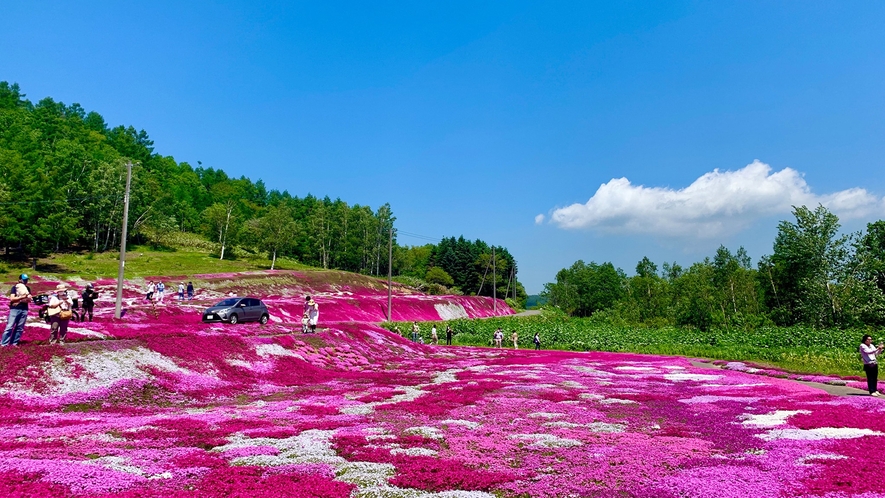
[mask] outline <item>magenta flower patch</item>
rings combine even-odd
[[[41,346],[43,329],[29,324],[22,347],[0,349],[0,496],[164,496],[444,497],[457,498],[598,496],[603,497],[885,497],[879,450],[885,442],[885,402],[871,397],[836,397],[736,362],[721,370],[695,368],[687,359],[646,355],[441,347],[413,343],[372,325],[384,317],[387,296],[380,289],[329,287],[313,293],[321,304],[322,334],[301,335],[299,302],[283,289],[267,301],[276,319],[267,325],[201,324],[198,305],[173,303],[156,309],[139,305],[135,289],[126,290],[130,308],[124,321],[110,320],[106,307],[99,310],[99,321],[72,328],[68,346]],[[512,313],[500,302],[497,310],[485,298],[401,295],[396,295],[394,320],[434,320]],[[222,293],[211,289],[199,295],[208,302]]]

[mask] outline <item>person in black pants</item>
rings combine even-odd
[[[453,330],[452,329],[449,325],[447,325],[446,330],[446,344],[448,345],[452,345]]]
[[[878,391],[877,383],[878,373],[877,355],[885,349],[885,345],[880,343],[877,347],[872,345],[872,337],[869,335],[863,335],[859,350],[864,364],[863,367],[867,378],[868,390],[871,396],[878,397],[882,396]]]
[[[539,333],[536,332],[533,339],[533,343],[535,346],[535,350],[540,350],[541,344]]]
[[[88,283],[83,291],[81,295],[83,302],[83,309],[81,315],[81,321],[85,320],[88,316],[90,323],[93,319],[93,311],[95,303],[95,299],[98,297],[98,293],[94,289],[92,284]]]

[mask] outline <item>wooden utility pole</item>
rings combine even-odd
[[[390,322],[392,314],[392,241],[393,227],[391,226],[389,230],[389,253],[388,276],[388,290],[387,313],[387,321]]]
[[[116,293],[115,316],[117,319],[121,318],[122,312],[122,300],[125,260],[128,222],[128,214],[130,191],[132,168],[132,164],[130,160],[127,163],[127,178],[124,199],[123,220],[122,225],[121,244],[119,260],[118,277]]]

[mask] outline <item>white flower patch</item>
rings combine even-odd
[[[218,451],[223,452],[231,449],[260,446],[270,446],[275,448],[279,451],[279,455],[256,455],[236,458],[231,461],[233,465],[243,465],[278,466],[293,464],[312,463],[324,463],[332,465],[340,464],[346,460],[338,456],[331,446],[330,440],[335,431],[329,430],[311,430],[303,431],[300,435],[287,438],[252,438],[239,434],[231,438],[228,444],[213,448],[212,451]]]
[[[669,370],[685,370],[685,367],[676,365],[665,365],[661,367]]]
[[[81,327],[69,327],[68,332],[74,333],[88,337],[92,337],[100,339],[104,339],[108,338],[108,336],[100,332],[85,328]]]
[[[611,377],[615,375],[615,374],[608,372],[596,369],[596,368],[580,365],[568,365],[568,367],[579,372],[599,377]]]
[[[653,367],[635,366],[619,366],[614,368],[615,370],[626,371],[652,372],[656,372],[657,368]]]
[[[604,399],[604,396],[599,394],[591,393],[582,393],[578,395],[578,397],[583,399],[600,400]]]
[[[583,444],[581,441],[567,438],[563,438],[550,434],[516,434],[509,437],[512,439],[516,439],[532,441],[531,447],[543,447],[547,448],[564,447],[570,447],[579,446]]]
[[[398,391],[404,391],[404,393],[395,395],[387,400],[361,404],[348,405],[339,408],[340,413],[351,415],[367,415],[372,413],[377,406],[409,401],[416,399],[426,393],[418,386],[403,386],[395,388]]]
[[[180,367],[170,359],[154,351],[141,347],[125,349],[92,351],[73,357],[74,361],[70,364],[58,356],[43,366],[44,377],[49,379],[53,396],[88,391],[99,388],[108,387],[125,380],[140,380],[149,379],[150,375],[143,367],[152,367],[163,371],[198,376],[207,376]],[[0,389],[0,394],[12,393],[33,396],[41,395],[25,387],[12,384]],[[73,375],[75,365],[81,368],[78,376]]]
[[[431,382],[433,384],[437,384],[450,383],[457,382],[456,374],[460,372],[460,369],[450,369],[445,371],[441,372],[435,374]]]
[[[540,412],[535,412],[527,415],[530,418],[541,418],[552,419],[562,417],[566,415],[562,413]]]
[[[638,402],[631,400],[616,398],[606,398],[599,401],[599,403],[608,405],[611,404],[638,404]]]
[[[618,433],[626,431],[626,425],[613,423],[595,422],[585,425],[590,431],[600,433]]]
[[[542,424],[546,427],[554,427],[574,429],[579,428],[587,428],[590,432],[601,433],[618,433],[626,431],[626,425],[620,424],[599,422],[595,422],[587,424],[580,424],[563,421],[555,421]]]
[[[774,429],[757,436],[768,441],[780,439],[795,440],[815,440],[838,439],[852,439],[867,436],[881,436],[885,435],[884,433],[868,429],[824,427],[826,428],[804,429]]]
[[[226,363],[232,366],[239,367],[251,370],[252,368],[252,364],[246,361],[238,359],[229,359],[225,359]]]
[[[465,491],[455,490],[451,491],[431,492],[424,491],[412,488],[401,488],[393,486],[381,486],[370,488],[361,488],[355,491],[351,494],[351,498],[496,498],[495,495],[479,491]]]
[[[560,383],[561,386],[569,388],[570,388],[582,389],[586,387],[582,384],[578,382],[570,380],[567,380]]]
[[[470,317],[462,305],[454,303],[438,303],[433,305],[441,320],[445,320],[445,321],[457,319],[465,319]]]
[[[431,449],[418,447],[413,447],[409,448],[395,448],[390,450],[390,454],[396,455],[401,454],[409,456],[433,456],[437,455],[437,451]]]
[[[721,401],[732,401],[746,403],[753,403],[758,401],[761,399],[757,397],[724,396],[708,395],[703,395],[699,396],[695,396],[691,398],[677,400],[680,402],[687,404],[713,403]]]
[[[779,410],[774,412],[766,414],[745,414],[741,416],[744,420],[742,425],[762,428],[775,427],[786,424],[787,418],[797,414],[810,414],[811,412],[807,410]]]
[[[475,372],[483,372],[491,368],[489,365],[483,365],[485,364],[481,365],[476,365],[465,368],[465,370]]]
[[[694,381],[702,382],[703,381],[712,381],[720,379],[721,375],[702,374],[682,373],[672,373],[670,374],[665,374],[664,378],[669,381],[673,382]]]
[[[440,440],[444,438],[439,429],[435,427],[423,426],[417,426],[408,428],[403,431],[404,434],[417,435],[423,436],[431,439]]]
[[[583,424],[574,423],[565,421],[555,421],[551,422],[547,422],[542,425],[548,427],[571,428],[576,428],[583,427]]]
[[[117,456],[103,456],[95,459],[81,462],[86,465],[94,465],[101,466],[108,469],[144,477],[151,480],[162,479],[172,479],[172,473],[167,471],[159,474],[148,474],[142,469],[133,465],[129,465],[129,459]]]
[[[812,465],[808,462],[815,460],[841,460],[849,458],[843,455],[833,454],[809,454],[798,459],[796,462],[799,465]]]
[[[256,354],[261,357],[276,356],[283,356],[294,357],[299,356],[294,352],[285,348],[278,344],[261,344],[256,347]]]
[[[446,425],[458,425],[466,427],[472,430],[477,428],[481,426],[481,424],[473,421],[453,419],[441,420],[439,424]]]
[[[386,487],[388,478],[395,474],[395,468],[392,464],[368,462],[345,462],[337,467],[337,480],[353,484],[361,488],[370,487]]]

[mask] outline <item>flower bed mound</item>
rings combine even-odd
[[[107,339],[130,339],[153,335],[167,337],[200,334],[251,336],[288,333],[300,329],[305,295],[313,295],[320,308],[320,326],[325,327],[340,322],[380,323],[386,320],[388,309],[386,283],[371,277],[335,271],[299,272],[267,271],[259,272],[200,275],[196,281],[197,289],[194,299],[178,300],[175,280],[160,277],[127,281],[122,292],[122,319],[115,319],[116,280],[102,279],[93,284],[99,294],[95,308],[95,320],[83,322],[72,321],[69,326],[68,341]],[[503,300],[472,296],[426,296],[398,284],[392,297],[392,319],[402,321],[433,321],[510,315],[514,313]],[[203,310],[228,296],[249,296],[261,298],[269,308],[270,322],[266,327],[251,323],[231,327],[221,323],[205,324],[201,322]],[[22,341],[48,341],[50,326],[32,314]],[[147,301],[145,293],[147,280],[166,281],[166,294],[163,303]],[[30,285],[34,294],[54,292],[58,281],[34,277]],[[74,288],[80,291],[86,282],[68,281]]]

